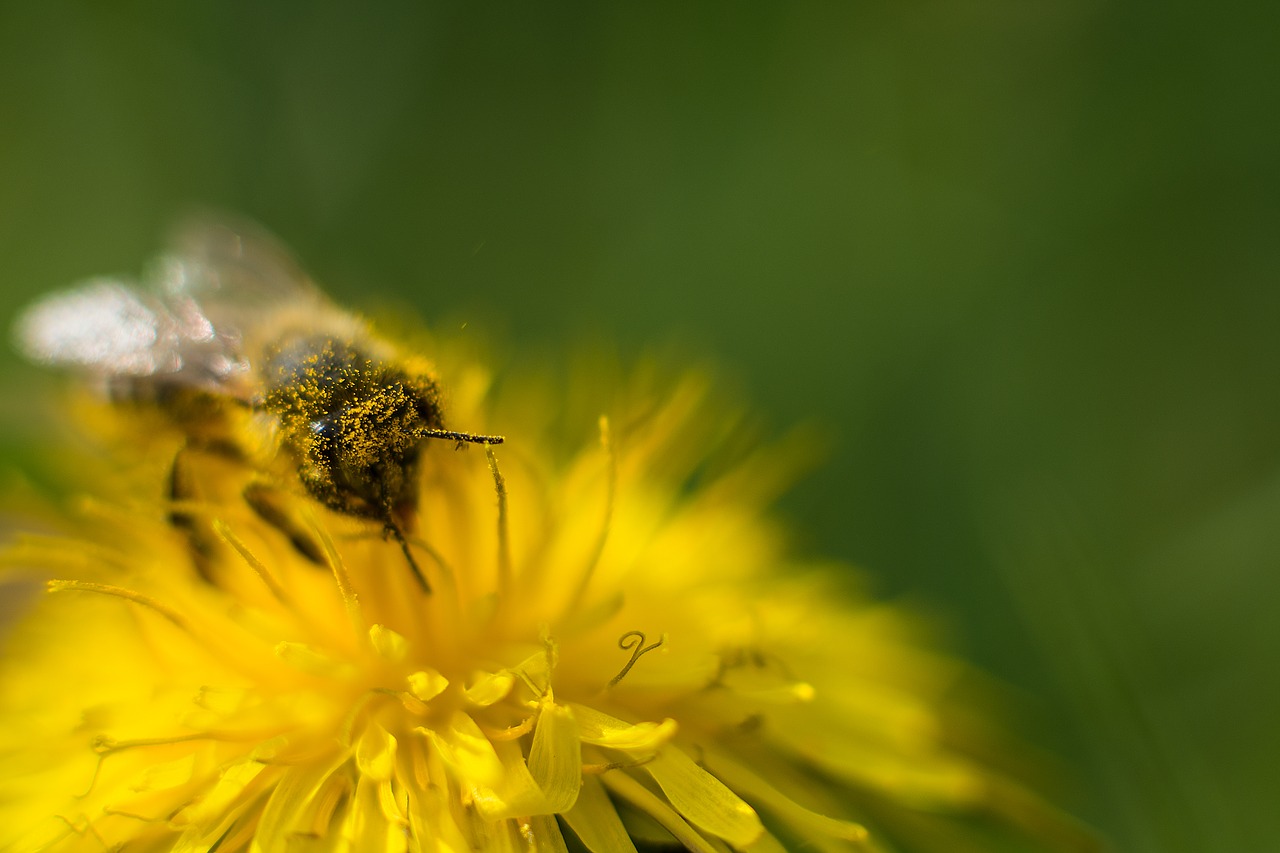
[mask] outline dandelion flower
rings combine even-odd
[[[262,472],[218,453],[179,453],[183,437],[132,412],[81,408],[76,418],[104,424],[94,453],[77,457],[76,478],[87,497],[61,517],[61,533],[20,538],[3,559],[13,574],[46,577],[47,593],[8,631],[0,674],[0,848],[15,850],[421,851],[852,850],[965,849],[965,814],[988,814],[1062,842],[1056,818],[1031,795],[953,745],[943,699],[965,669],[926,648],[911,616],[834,586],[829,573],[788,555],[785,531],[768,513],[768,502],[795,459],[794,447],[741,448],[740,418],[712,401],[705,378],[634,379],[597,405],[607,416],[564,427],[581,406],[549,384],[511,382],[499,393],[467,357],[436,342],[452,423],[500,428],[508,443],[484,449],[431,442],[422,452],[414,528],[406,543],[429,584],[418,583],[401,546],[371,521],[328,509],[296,488],[276,493],[275,516],[244,496]],[[187,482],[182,501],[166,498],[166,477]]]

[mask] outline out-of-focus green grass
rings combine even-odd
[[[1071,775],[1061,799],[1127,851],[1265,850],[1278,834],[1280,599],[1280,273],[1276,11],[1267,4],[994,3],[578,6],[385,4],[343,9],[300,3],[4,4],[0,18],[0,318],[36,294],[93,274],[135,272],[173,216],[195,203],[240,210],[278,231],[340,300],[360,303],[376,292],[522,347],[552,349],[560,340],[606,339],[630,355],[675,339],[730,366],[774,424],[816,418],[836,436],[831,460],[785,504],[808,536],[803,547],[844,557],[873,571],[884,594],[921,602],[948,620],[963,651],[1027,696],[1033,736],[1062,755]],[[29,413],[29,370],[6,356],[2,417],[11,453],[42,427]]]

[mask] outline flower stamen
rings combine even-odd
[[[510,545],[508,509],[508,498],[505,481],[499,469],[493,444],[485,444],[485,453],[494,481],[498,507],[497,525],[498,545],[498,589],[500,593],[509,591],[513,572]]]
[[[430,595],[432,591],[429,582],[411,551],[409,543],[403,531],[389,516],[384,526],[385,534],[395,540],[399,546],[411,571],[422,590],[424,594]]]
[[[120,587],[95,582],[60,579],[53,579],[46,582],[46,588],[48,592],[77,591],[90,592],[117,597],[148,608],[157,613],[188,634],[195,636],[186,618],[169,606],[147,595]]]
[[[104,851],[110,851],[112,848],[97,830],[94,826],[93,822],[85,817],[82,817],[83,822],[83,826],[79,826],[72,820],[61,814],[54,814],[54,818],[66,824],[67,828],[74,834],[82,837],[91,836],[98,841]]]
[[[515,740],[533,730],[536,719],[536,715],[531,715],[518,724],[501,730],[495,730],[481,725],[482,730],[491,741],[506,741]]]
[[[605,507],[601,526],[590,558],[582,574],[575,592],[569,600],[568,612],[573,612],[577,609],[586,593],[606,546],[612,526],[618,478],[618,465],[608,417],[601,414],[599,421],[600,444],[605,454],[607,465]]]
[[[220,519],[214,519],[212,525],[214,532],[244,560],[278,601],[292,608],[292,603],[283,587],[274,575],[249,549],[240,539],[233,534],[227,524]]]
[[[132,820],[136,820],[143,823],[154,824],[164,821],[165,817],[149,817],[145,815],[107,807],[103,809],[103,814],[107,816],[120,817]]]
[[[656,643],[646,646],[642,645],[646,642],[646,635],[640,631],[629,631],[621,636],[618,641],[619,649],[632,651],[631,657],[618,674],[609,681],[607,687],[611,688],[617,685],[630,671],[642,656],[662,646],[666,640],[665,633]]]
[[[351,583],[350,576],[332,538],[324,528],[309,508],[304,508],[305,520],[321,545],[326,559],[353,626],[359,635],[364,635],[367,631],[360,609],[358,598]]]
[[[119,741],[106,735],[95,736],[91,744],[91,749],[100,756],[105,756],[130,749],[157,746],[167,746],[177,744],[209,739],[218,739],[207,733],[198,733],[164,738],[150,738]]]

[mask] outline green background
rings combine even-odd
[[[1126,851],[1264,851],[1280,836],[1280,523],[1280,287],[1278,105],[1280,12],[1271,4],[986,1],[826,4],[540,4],[4,3],[0,18],[0,319],[34,296],[93,274],[136,272],[174,216],[195,202],[241,211],[276,230],[341,301],[368,305],[373,294],[403,298],[429,316],[467,319],[514,351],[554,351],[564,340],[611,340],[628,357],[672,342],[722,363],[777,430],[800,419],[828,426],[831,458],[785,500],[809,551],[836,555],[872,571],[879,593],[922,605],[949,624],[959,649],[1024,695],[1029,735],[1057,752],[1069,769],[1062,800]],[[41,427],[27,416],[31,371],[6,354],[2,411],[11,453]]]

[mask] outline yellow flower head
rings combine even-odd
[[[779,447],[744,450],[735,416],[709,401],[708,384],[696,375],[669,384],[637,378],[593,403],[608,416],[576,425],[582,446],[564,451],[582,392],[518,381],[500,392],[455,348],[436,346],[450,423],[502,430],[506,444],[482,448],[427,441],[397,527],[319,499],[299,485],[296,461],[269,428],[259,435],[283,460],[191,439],[192,429],[145,407],[79,410],[107,435],[75,471],[89,497],[60,524],[68,532],[24,537],[4,559],[17,574],[47,577],[48,594],[8,631],[0,678],[0,848],[13,850],[348,851],[779,850],[889,850],[896,836],[927,849],[966,850],[961,812],[1000,814],[1044,836],[1053,819],[1031,796],[955,748],[940,701],[963,669],[923,648],[910,618],[837,589],[817,569],[792,559],[766,505],[796,453]],[[221,412],[247,429],[260,412]]]

